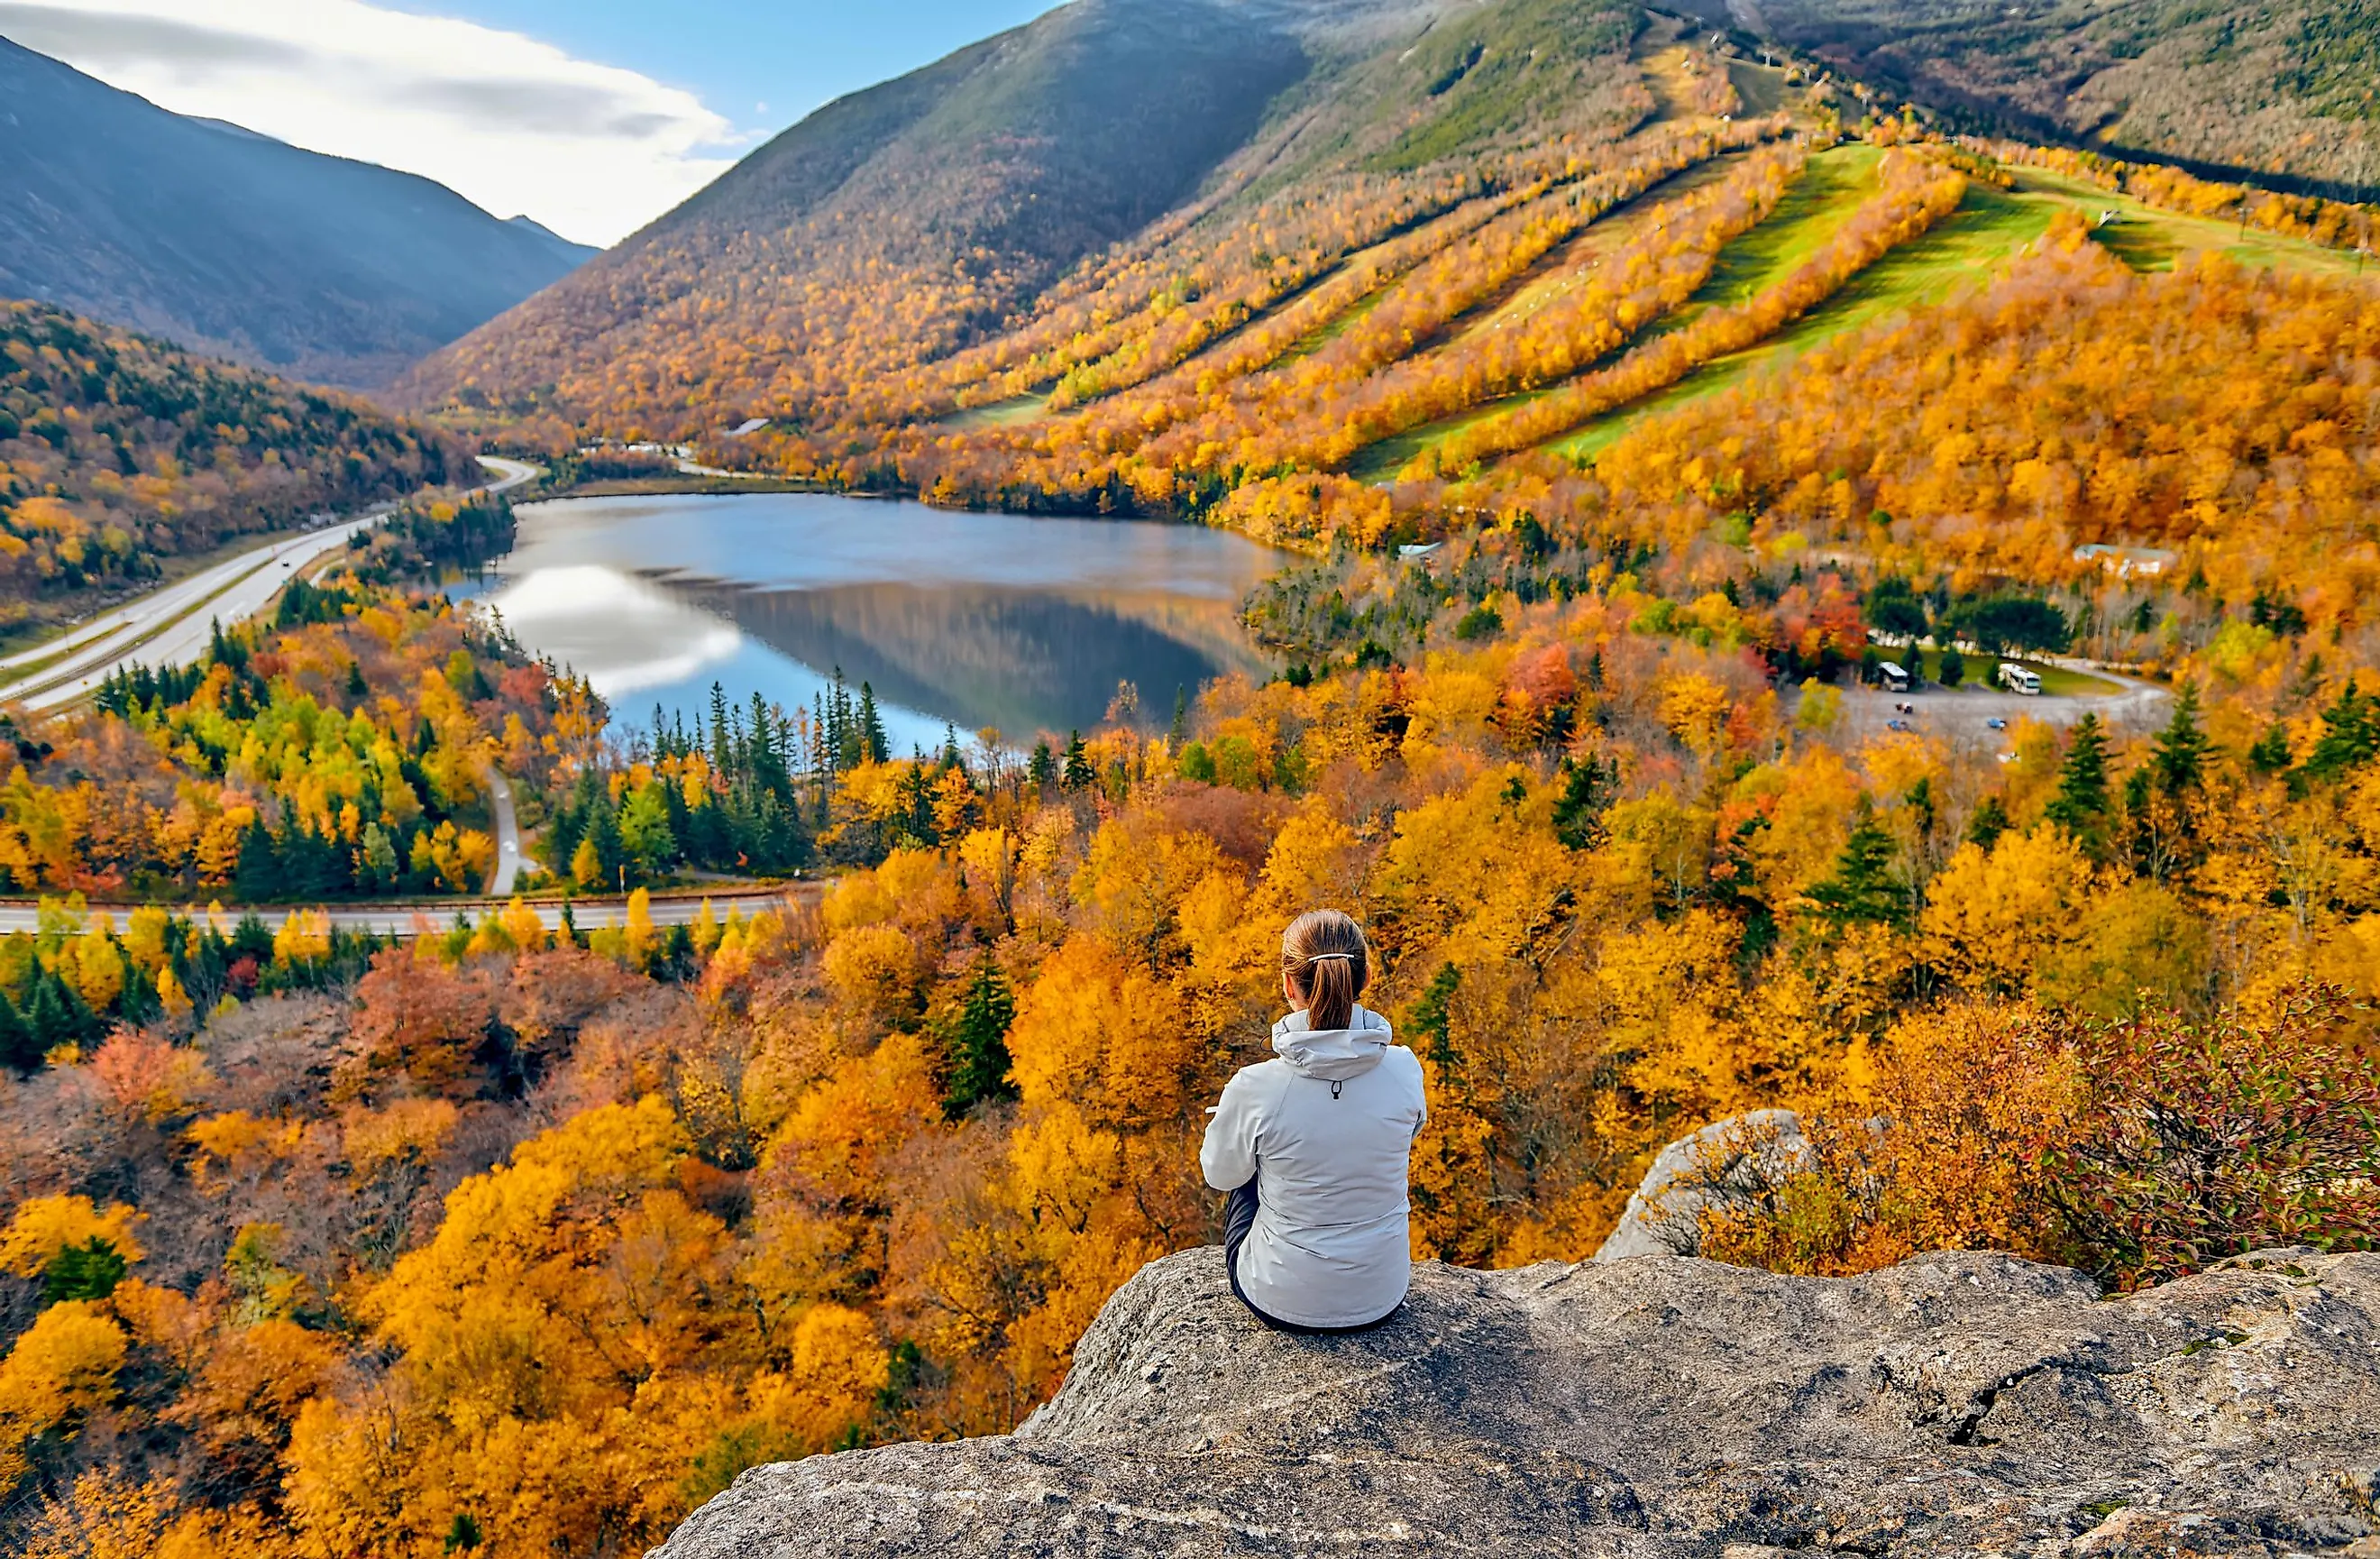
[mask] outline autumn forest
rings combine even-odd
[[[415,368],[382,411],[28,304],[0,317],[0,604],[26,635],[234,538],[385,503],[392,513],[182,664],[127,667],[61,713],[7,715],[0,869],[39,928],[0,937],[0,1536],[41,1558],[639,1553],[750,1466],[869,1443],[1003,1432],[1050,1397],[1099,1307],[1146,1261],[1220,1237],[1196,1162],[1205,1110],[1279,1017],[1281,927],[1316,905],[1347,909],[1373,939],[1376,1006],[1421,1059],[1430,1112],[1413,1159],[1414,1258],[1494,1268],[1591,1256],[1666,1143],[1757,1109],[1799,1111],[1812,1152],[1713,1201],[1694,1234],[1706,1256],[1836,1276],[1944,1248],[2010,1250],[2133,1290],[2262,1248],[2380,1243],[2380,373],[2374,207],[1990,133],[1895,100],[1814,55],[1744,48],[1666,14],[1574,0],[1495,0],[1418,42],[1339,39],[1305,66],[1184,62],[1245,125],[1156,210],[1108,205],[1064,116],[974,79],[825,112],[794,151],[862,170],[757,217],[769,149],[676,214]],[[1278,550],[1236,619],[1268,671],[1219,676],[1170,711],[1127,687],[1096,729],[965,733],[900,752],[860,686],[791,709],[726,688],[698,712],[622,711],[439,581],[512,543],[510,501],[472,490],[470,449],[665,485],[656,440],[775,481],[965,508],[1227,528]],[[1094,6],[1044,22],[1112,95],[1133,83]],[[502,783],[517,794],[536,887],[494,900]],[[771,902],[657,923],[654,895],[758,884]],[[329,911],[387,901],[430,907],[404,936],[353,930]],[[1026,126],[982,166],[946,161],[967,134]],[[620,896],[616,925],[539,912]]]

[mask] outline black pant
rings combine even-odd
[[[1310,1326],[1271,1317],[1249,1298],[1243,1288],[1236,1270],[1238,1255],[1251,1230],[1260,1206],[1257,1179],[1228,1192],[1224,1223],[1224,1248],[1227,1273],[1232,1293],[1263,1325],[1275,1331],[1302,1335],[1339,1335],[1366,1332],[1381,1325],[1396,1314],[1395,1309],[1375,1321],[1350,1326]]]

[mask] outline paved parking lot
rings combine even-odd
[[[1918,733],[1981,745],[2006,741],[2003,734],[1989,730],[1989,720],[2031,718],[2064,727],[2094,711],[2113,729],[2131,731],[2160,727],[2168,721],[2170,695],[2165,688],[2094,668],[2089,675],[2120,685],[2121,692],[2106,696],[2023,696],[1972,686],[1949,690],[1932,683],[1912,693],[1892,693],[1860,688],[1841,688],[1843,714],[1837,735],[1853,746],[1886,733],[1892,719],[1903,719]],[[1898,715],[1895,705],[1905,702],[1913,706],[1913,714]]]

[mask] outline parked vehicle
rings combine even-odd
[[[1888,722],[1888,729],[1894,732],[1906,733],[1913,730],[1911,723],[1905,720],[1896,718]]]
[[[1986,721],[1987,728],[1994,731],[2004,731],[2008,728],[2009,723],[2005,718],[1994,717]]]
[[[1999,664],[1998,677],[2000,686],[2008,691],[2022,696],[2038,696],[2043,692],[2040,676],[2034,670],[2012,662],[2004,661]]]
[[[1895,692],[1905,692],[1911,690],[1912,677],[1908,670],[1897,663],[1884,662],[1878,667],[1879,685],[1886,690]]]

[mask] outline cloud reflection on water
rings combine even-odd
[[[734,659],[743,643],[738,630],[710,614],[677,599],[654,583],[597,564],[539,568],[520,577],[489,598],[516,637],[538,652],[586,676],[597,693],[616,705],[622,699],[710,677]]]
[[[687,714],[704,706],[714,679],[739,703],[754,691],[787,708],[807,707],[839,666],[852,686],[872,683],[896,749],[937,744],[946,723],[966,733],[992,725],[1014,740],[1097,724],[1122,680],[1135,683],[1148,718],[1162,723],[1176,695],[1223,671],[1260,669],[1235,621],[1236,603],[1279,559],[1241,538],[1195,528],[944,513],[918,505],[808,495],[572,500],[524,507],[519,542],[490,599],[525,645],[584,672],[626,725],[649,725],[653,702]]]

